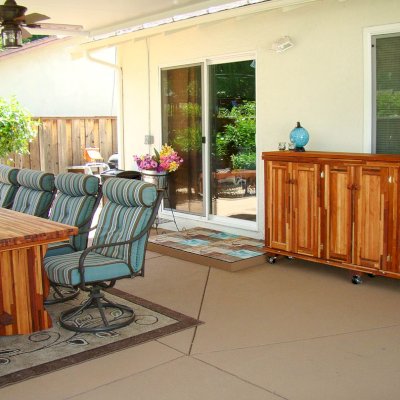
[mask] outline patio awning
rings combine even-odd
[[[77,58],[83,56],[82,51],[88,51],[121,44],[131,40],[139,40],[151,36],[161,34],[167,34],[176,31],[190,28],[204,24],[213,23],[232,18],[236,18],[258,13],[280,9],[284,12],[288,12],[294,9],[309,3],[313,3],[320,0],[244,0],[240,1],[225,1],[225,6],[222,5],[217,7],[200,8],[196,11],[160,18],[160,15],[155,15],[146,19],[138,20],[130,26],[104,33],[97,33],[93,31],[92,40],[81,44],[70,52]]]

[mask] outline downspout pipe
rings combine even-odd
[[[91,61],[105,66],[114,69],[117,73],[118,77],[119,89],[119,96],[117,117],[117,132],[118,144],[119,166],[123,165],[125,170],[125,146],[124,123],[124,107],[123,84],[123,71],[122,66],[115,64],[93,57],[90,50],[86,50],[84,53],[85,57],[86,58]]]

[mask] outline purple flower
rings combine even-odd
[[[160,152],[154,150],[156,155],[152,156],[148,154],[141,156],[134,155],[133,158],[137,165],[140,170],[153,170],[159,172],[172,172],[178,169],[183,162],[183,160],[178,154],[172,147],[165,144],[162,147]]]

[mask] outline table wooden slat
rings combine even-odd
[[[46,252],[48,243],[65,240],[70,236],[78,233],[77,227],[70,226],[6,209],[0,208],[0,335],[27,334],[49,328],[53,325],[50,317],[45,308],[43,303],[49,292],[49,282],[43,267],[43,259]]]
[[[70,236],[77,234],[78,229],[75,227],[59,223],[45,219],[6,209],[0,208],[0,251],[7,249],[19,247],[33,243],[47,243],[64,240]]]

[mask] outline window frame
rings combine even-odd
[[[376,148],[376,101],[375,68],[374,64],[375,60],[374,51],[374,39],[376,36],[391,35],[395,35],[400,34],[400,23],[364,28],[363,36],[364,50],[364,130],[363,151],[366,153],[374,153]]]

